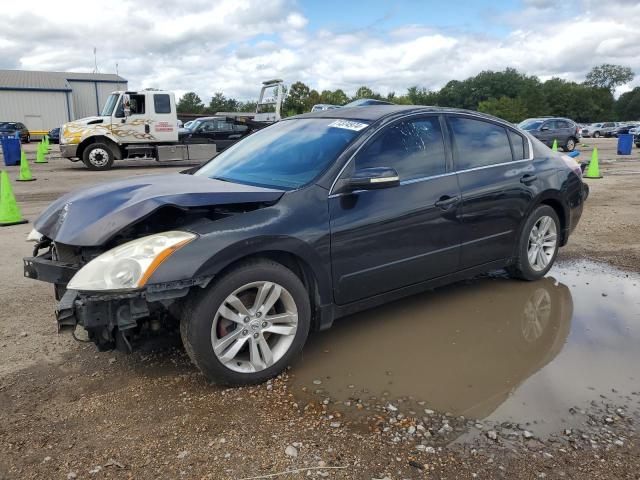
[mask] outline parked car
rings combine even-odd
[[[261,382],[281,372],[301,350],[310,331],[329,328],[336,318],[497,268],[506,268],[512,278],[538,280],[548,272],[579,220],[588,191],[577,164],[567,156],[552,152],[533,136],[497,118],[475,112],[443,108],[383,105],[324,111],[286,118],[250,135],[205,164],[187,172],[130,177],[71,192],[52,203],[36,221],[29,237],[37,242],[33,256],[24,259],[24,276],[54,283],[59,302],[56,312],[59,328],[82,326],[99,348],[130,351],[150,337],[179,327],[187,352],[208,379],[233,386]]]
[[[57,127],[52,129],[48,132],[48,135],[50,143],[58,144],[59,143],[60,135],[60,129],[61,128]]]
[[[617,137],[618,135],[627,134],[631,133],[631,130],[636,128],[639,125],[633,124],[623,124],[618,127],[617,128],[614,133],[613,136]]]
[[[382,105],[393,105],[392,103],[387,101],[375,99],[371,99],[361,98],[363,99],[358,99],[348,103],[343,106],[343,108],[357,107],[361,106]]]
[[[554,139],[563,150],[569,152],[574,150],[580,136],[578,127],[572,120],[564,118],[531,118],[523,121],[518,125],[521,129],[525,130],[548,146],[552,146]]]
[[[311,112],[312,112],[335,109],[337,108],[341,108],[341,107],[337,105],[327,104],[317,104],[312,107]]]
[[[246,135],[252,132],[247,125],[240,125],[228,122],[226,117],[216,116],[199,118],[193,121],[188,128],[179,130],[179,141],[183,142],[208,140],[212,143],[215,143],[218,152],[222,151]]]
[[[591,124],[586,128],[581,131],[582,137],[591,137],[595,138],[606,137],[611,137],[618,126],[617,122],[605,122],[601,123],[595,123]]]
[[[0,122],[0,136],[14,136],[19,132],[19,137],[22,143],[30,143],[30,134],[28,129],[23,123],[19,122]]]

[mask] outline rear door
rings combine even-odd
[[[222,151],[237,141],[242,135],[241,133],[235,130],[233,124],[228,122],[224,119],[216,119],[214,123],[214,138],[217,150]]]
[[[373,167],[390,167],[398,171],[400,186],[376,190],[365,190],[329,196],[332,269],[335,301],[340,305],[444,275],[457,270],[459,261],[460,226],[457,214],[460,192],[443,139],[444,123],[438,115],[432,115],[399,121],[385,128],[369,141],[346,168],[342,178],[347,178],[359,169]]]
[[[538,138],[544,143],[549,146],[551,146],[554,138],[556,138],[557,133],[556,130],[556,121],[552,120],[547,120],[542,124],[540,131],[540,135]]]
[[[462,196],[462,202],[459,215],[462,227],[462,238],[460,268],[465,269],[510,257],[516,244],[518,231],[539,183],[529,152],[529,144],[521,134],[500,124],[483,118],[463,115],[450,115],[447,120],[452,136],[454,164]]]

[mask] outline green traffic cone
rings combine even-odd
[[[45,135],[44,139],[45,147],[45,154],[48,154],[50,150],[51,149],[48,135]]]
[[[27,220],[23,219],[15,198],[12,191],[9,177],[6,171],[2,171],[0,174],[0,226],[6,226],[27,223]]]
[[[45,158],[45,152],[43,148],[38,147],[37,151],[36,152],[36,158],[35,163],[37,164],[48,163],[48,162]]]
[[[600,174],[599,169],[598,157],[598,153],[597,148],[594,148],[591,160],[587,168],[587,172],[584,178],[598,179],[603,178]]]
[[[558,146],[557,141],[555,138],[552,145],[552,151],[557,152],[558,150]]]
[[[32,177],[27,159],[24,151],[21,151],[20,173],[17,181],[33,181],[36,179]]]

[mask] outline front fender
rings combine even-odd
[[[230,265],[245,258],[268,252],[286,253],[295,257],[313,273],[318,286],[321,302],[325,304],[332,302],[330,264],[329,220],[326,200],[327,190],[314,186],[307,189],[287,194],[275,205],[249,212],[239,213],[223,219],[195,224],[189,229],[201,237],[177,251],[161,264],[149,279],[149,283],[163,283],[172,281],[215,276]]]

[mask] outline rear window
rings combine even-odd
[[[508,130],[508,134],[510,139],[513,150],[514,160],[519,160],[523,159],[528,158],[526,151],[526,146],[524,137],[511,130]]]
[[[154,94],[154,105],[155,113],[160,114],[166,114],[171,113],[171,109],[170,98],[169,94]]]
[[[456,155],[456,170],[462,170],[509,162],[513,160],[511,149],[506,130],[501,126],[484,121],[460,117],[451,117],[449,119],[454,139],[454,148]]]

